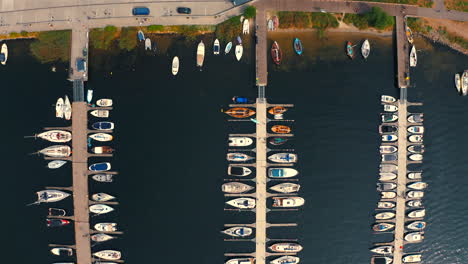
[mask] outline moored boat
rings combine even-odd
[[[378,213],[375,215],[375,219],[380,220],[386,220],[391,219],[395,217],[395,213],[391,212],[381,212],[383,213]]]
[[[242,162],[247,161],[253,159],[253,157],[251,157],[243,153],[228,153],[227,156],[227,160],[229,161]]]
[[[283,183],[275,185],[269,188],[271,189],[271,190],[282,193],[293,193],[299,191],[300,187],[300,185],[298,184],[286,182],[287,183]]]
[[[407,216],[410,218],[421,218],[425,216],[425,209],[418,209],[420,210],[415,210],[408,213]]]
[[[353,59],[354,57],[354,51],[352,43],[349,41],[347,41],[346,46],[346,53],[349,58]]]
[[[382,192],[381,193],[381,199],[392,199],[396,197],[396,193],[394,192],[384,191]]]
[[[271,261],[270,260],[270,264],[298,264],[300,262],[300,258],[299,257],[291,256],[284,256],[277,258]]]
[[[271,31],[275,29],[274,26],[273,20],[271,19],[270,18],[267,22],[267,27],[269,31]]]
[[[424,153],[424,145],[409,145],[411,146],[407,146],[409,147],[407,148],[410,153],[420,153],[418,154]]]
[[[461,79],[460,74],[456,73],[458,74],[455,74],[454,80],[456,89],[458,90],[456,91],[460,94],[462,94],[461,87]]]
[[[287,253],[293,253],[300,252],[303,248],[302,246],[296,243],[276,243],[269,247],[270,250],[274,252]]]
[[[271,54],[273,61],[276,65],[279,65],[281,63],[282,57],[282,52],[280,48],[278,43],[275,41],[274,41],[271,48]]]
[[[395,189],[398,186],[394,183],[390,182],[386,182],[384,183],[379,183],[375,184],[377,185],[377,190],[380,191],[386,191]]]
[[[242,33],[245,34],[249,34],[249,27],[250,29],[249,21],[248,19],[244,19],[242,29]]]
[[[287,108],[280,106],[276,106],[271,108],[268,110],[268,114],[269,113],[273,115],[282,114],[287,111]]]
[[[143,31],[139,30],[137,34],[138,40],[141,41],[145,40],[145,37]]]
[[[411,115],[407,118],[408,122],[413,123],[422,123],[424,121],[423,117],[425,116],[421,113],[417,113],[419,114],[413,114]]]
[[[393,252],[393,246],[390,246],[386,245],[384,246],[378,246],[371,249],[370,251],[377,254],[392,254]]]
[[[109,117],[109,112],[110,114],[109,110],[94,110],[90,112],[90,114],[96,117],[102,118],[106,118]]]
[[[272,18],[274,27],[274,30],[279,28],[279,18],[277,16],[273,16]]]
[[[372,256],[371,260],[371,264],[391,264],[393,261],[393,259],[389,257],[373,256]]]
[[[203,65],[205,53],[205,46],[203,42],[204,41],[200,41],[200,42],[197,47],[197,62],[197,66],[201,68]]]
[[[225,264],[254,264],[255,262],[255,258],[233,258],[235,259],[231,259],[225,262]]]
[[[415,200],[411,200],[407,202],[407,206],[412,208],[416,208],[424,206],[423,205],[422,200],[417,199]]]
[[[395,203],[391,202],[378,202],[377,207],[377,208],[382,209],[387,209],[394,208],[396,206]]]
[[[413,34],[411,30],[407,25],[406,27],[406,33],[407,39],[410,44],[412,44],[414,40],[413,38]]]
[[[288,178],[296,176],[298,173],[298,171],[294,169],[290,168],[270,168],[269,167],[268,172],[269,177],[274,178]]]
[[[243,198],[237,198],[226,202],[226,204],[230,205],[237,208],[244,209],[250,209],[254,208],[256,204],[256,200],[251,198],[247,198],[241,197]]]
[[[111,164],[108,162],[104,162],[100,163],[96,163],[89,166],[89,170],[92,171],[96,171],[98,172],[103,171],[107,171],[111,169]]]
[[[256,113],[254,110],[248,108],[242,107],[236,107],[234,108],[228,109],[225,113],[233,117],[238,118],[244,118],[252,116]]]
[[[378,174],[380,175],[379,180],[382,181],[390,181],[396,179],[397,175],[394,173],[389,172],[386,172]]]
[[[423,155],[421,154],[410,154],[408,158],[413,161],[421,161],[423,159]]]
[[[111,107],[113,104],[113,100],[111,99],[100,99],[96,101],[97,106],[104,107]]]
[[[228,144],[229,146],[233,146],[240,147],[252,145],[253,141],[251,138],[247,137],[229,137],[228,140]]]
[[[279,133],[284,134],[289,133],[291,132],[291,128],[287,126],[281,125],[275,125],[270,129],[275,133]]]
[[[392,103],[396,102],[396,98],[392,96],[386,95],[382,95],[381,98],[381,102],[384,103]]]
[[[97,242],[104,242],[115,238],[115,237],[102,233],[97,233],[90,236],[90,237],[92,241]]]
[[[113,136],[109,134],[105,133],[98,133],[94,134],[88,135],[90,136],[88,137],[97,141],[104,142],[111,141],[113,138]]]
[[[381,115],[382,122],[386,123],[391,122],[393,122],[397,120],[398,118],[398,116],[394,114],[386,113]]]
[[[427,188],[427,183],[423,182],[419,182],[421,181],[417,182],[414,182],[407,185],[408,188],[416,190],[422,190],[426,188]]]
[[[240,61],[242,57],[243,53],[243,46],[241,44],[237,44],[239,45],[236,45],[235,50],[235,55],[237,60]]]
[[[389,134],[394,133],[398,131],[398,126],[391,124],[381,124],[383,125],[379,125],[379,133],[382,134]]]
[[[423,140],[423,135],[421,135],[415,134],[417,135],[413,135],[409,136],[408,140],[413,143],[421,143]]]
[[[95,253],[93,253],[93,255],[101,259],[112,260],[119,260],[121,257],[121,252],[114,250],[103,250]]]
[[[251,186],[250,185],[238,182],[226,182],[228,183],[224,183],[221,188],[223,192],[228,193],[242,193],[247,192],[255,188]]]
[[[179,59],[176,55],[173,59],[172,64],[172,73],[174,76],[178,74],[179,68]]]
[[[113,232],[117,231],[117,224],[115,223],[98,223],[94,225],[94,229],[98,231],[105,232]]]
[[[397,147],[389,145],[384,145],[380,146],[380,153],[382,154],[395,153],[397,151]]]
[[[63,98],[58,98],[56,104],[55,103],[56,117],[58,118],[62,118],[64,117],[63,108],[64,106],[64,102]]]
[[[252,233],[252,228],[247,227],[235,226],[222,231],[224,234],[235,237],[243,237],[250,236]]]
[[[398,109],[398,107],[394,105],[385,104],[384,107],[384,111],[387,112],[396,112]]]
[[[8,47],[6,43],[3,43],[1,47],[0,57],[0,61],[2,65],[6,65],[6,63],[8,59]]]
[[[392,172],[392,173],[396,171],[397,171],[398,167],[397,165],[393,164],[380,164],[380,171],[381,173]]]
[[[465,70],[462,75],[461,78],[461,87],[462,95],[464,96],[468,95],[468,70]]]
[[[52,160],[54,161],[50,161],[47,165],[48,168],[51,169],[57,169],[61,167],[66,164],[66,161],[62,160]]]
[[[424,238],[424,236],[422,232],[413,232],[405,235],[404,239],[408,242],[419,242],[423,240]]]
[[[60,158],[69,157],[71,154],[71,149],[69,146],[65,145],[53,145],[55,146],[50,146],[39,151],[37,152],[47,156],[56,158]]]
[[[419,254],[409,254],[411,255],[407,255],[402,258],[402,261],[405,263],[413,263],[417,262],[417,263],[421,262],[421,256],[423,255]]]
[[[65,97],[63,109],[64,118],[67,120],[69,120],[71,119],[72,111],[72,107],[70,102],[68,96],[65,95]]]
[[[92,176],[92,179],[98,182],[103,182],[108,183],[113,182],[113,175],[111,174],[96,174]]]
[[[269,143],[273,145],[281,145],[288,141],[288,139],[287,138],[279,137],[273,137],[269,139]]]
[[[301,55],[303,52],[303,48],[302,43],[299,38],[295,38],[293,44],[295,52],[299,55]]]
[[[115,197],[111,195],[104,193],[97,193],[92,195],[92,200],[96,201],[101,202],[109,201],[115,199]]]
[[[407,197],[410,198],[423,198],[424,196],[424,192],[422,191],[411,191],[407,192]]]
[[[228,175],[233,176],[237,176],[241,177],[250,175],[252,172],[252,170],[246,167],[238,166],[234,166],[230,165],[229,167],[228,165]]]
[[[293,163],[297,162],[297,155],[292,153],[277,153],[272,155],[271,155],[267,158],[271,161],[281,163]]]
[[[397,140],[398,138],[398,136],[396,135],[391,134],[389,135],[382,135],[381,138],[383,142],[392,142]]]
[[[94,147],[90,150],[94,153],[97,154],[108,154],[113,153],[114,149],[113,149],[109,146],[97,146],[99,147]]]
[[[46,219],[47,225],[49,227],[59,227],[67,225],[71,224],[69,220],[61,219]]]
[[[411,133],[418,134],[423,134],[424,132],[424,127],[422,126],[411,126],[407,128],[407,131]]]
[[[378,224],[374,224],[372,228],[374,232],[384,232],[389,230],[393,228],[394,228],[395,225],[390,223],[376,223]]]
[[[412,222],[407,225],[407,229],[414,230],[423,230],[426,226],[426,222],[422,221],[415,221],[413,222]]]
[[[229,53],[231,49],[233,44],[231,43],[233,42],[230,42],[226,45],[225,50],[225,54],[228,54]]]
[[[114,124],[113,122],[103,121],[101,122],[97,122],[92,124],[92,128],[98,130],[113,130],[115,125]]]
[[[215,39],[213,47],[213,51],[214,55],[219,55],[220,51],[220,43],[218,39]]]
[[[88,207],[90,212],[98,215],[103,214],[105,214],[114,211],[114,208],[111,207],[107,205],[103,204],[94,204]]]
[[[301,197],[294,197],[289,196],[285,197],[273,197],[273,205],[271,206],[276,207],[286,208],[297,207],[302,206],[305,202],[305,200]]]
[[[365,40],[362,45],[361,48],[361,53],[365,60],[369,56],[370,52],[370,44],[368,40],[369,39],[365,39]]]
[[[410,53],[410,67],[416,67],[417,63],[417,52],[415,46],[413,45],[411,50]]]
[[[89,89],[87,91],[87,103],[90,104],[92,100],[93,96],[93,90]]]
[[[55,247],[50,250],[52,254],[59,256],[72,256],[73,254],[73,250],[71,248],[61,247]]]
[[[150,38],[146,38],[145,41],[145,50],[151,50],[152,46],[151,47],[151,42]]]

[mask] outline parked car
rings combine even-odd
[[[178,13],[181,14],[191,14],[191,9],[187,7],[178,7],[177,10]]]
[[[135,16],[146,16],[150,14],[150,12],[149,8],[145,7],[135,7],[134,9],[133,7],[132,14]]]

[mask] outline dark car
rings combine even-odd
[[[135,16],[146,16],[150,14],[150,12],[149,8],[145,7],[135,7],[134,9],[133,7],[132,14]]]
[[[181,14],[191,14],[191,9],[187,7],[178,7],[177,10],[178,13]]]

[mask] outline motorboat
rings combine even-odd
[[[48,211],[48,216],[59,217],[66,216],[66,211],[64,209],[56,208],[49,208]]]
[[[54,161],[50,161],[47,165],[48,168],[51,169],[57,169],[61,167],[66,164],[66,161],[62,160],[52,160]]]
[[[273,31],[275,28],[274,29],[274,24],[272,19],[269,19],[267,22],[267,28],[269,31]]]
[[[256,202],[256,200],[251,198],[247,198],[241,197],[243,198],[237,198],[226,202],[226,204],[230,205],[237,208],[244,209],[250,209],[255,208]]]
[[[234,96],[232,99],[233,103],[238,104],[247,104],[252,103],[252,99],[251,101],[249,98],[241,96]]]
[[[387,191],[395,189],[398,186],[394,183],[390,182],[385,182],[387,183],[379,183],[375,184],[377,185],[377,190],[380,191]]]
[[[101,122],[97,122],[92,124],[92,128],[98,130],[113,130],[114,128],[114,124],[113,122],[103,121]]]
[[[64,116],[63,109],[64,105],[64,101],[62,97],[58,98],[56,104],[55,103],[56,117],[59,118],[63,118]]]
[[[346,53],[349,58],[352,59],[354,58],[354,53],[353,44],[349,41],[347,41],[346,46]]]
[[[90,212],[98,215],[103,214],[105,214],[114,211],[114,208],[111,207],[107,205],[103,204],[94,204],[88,207]]]
[[[386,172],[384,173],[380,173],[379,176],[379,180],[382,181],[390,181],[396,179],[397,175],[394,173]]]
[[[423,198],[424,196],[424,192],[422,191],[410,191],[407,193],[407,197],[410,198]]]
[[[87,103],[90,104],[91,104],[91,103],[93,96],[93,91],[92,89],[88,89],[87,92]]]
[[[386,104],[384,106],[384,111],[387,112],[396,112],[398,109],[398,107],[394,105]]]
[[[113,175],[111,174],[96,174],[92,176],[92,179],[98,182],[103,182],[108,183],[113,182]]]
[[[413,45],[411,50],[410,53],[410,59],[409,64],[410,62],[410,67],[416,67],[417,63],[417,52],[415,46]]]
[[[408,213],[407,216],[410,218],[421,218],[425,216],[425,209],[417,209],[419,210],[415,210]]]
[[[302,246],[296,243],[276,243],[269,247],[270,250],[274,252],[287,253],[295,253],[300,252],[303,248]]]
[[[46,219],[47,225],[49,227],[59,227],[67,225],[71,224],[69,220],[61,219]]]
[[[221,187],[222,191],[226,193],[242,193],[247,192],[255,188],[251,186],[250,185],[239,182],[226,182],[228,183],[224,183]]]
[[[252,170],[246,167],[238,166],[234,166],[230,165],[228,168],[228,175],[233,176],[237,176],[241,177],[250,175],[252,172]]]
[[[410,153],[420,153],[418,154],[424,153],[424,145],[411,145],[407,148]]]
[[[392,122],[396,122],[394,121],[398,120],[398,116],[394,114],[393,114],[386,113],[381,115],[382,122],[387,123]]]
[[[97,233],[90,236],[91,240],[95,242],[103,242],[108,241],[115,238],[116,237],[112,236],[102,233]]]
[[[398,138],[398,136],[393,134],[388,134],[390,135],[382,135],[381,138],[383,142],[393,142],[397,140]]]
[[[247,227],[235,226],[222,231],[224,234],[235,237],[245,237],[250,236],[253,232],[252,228]]]
[[[111,107],[113,104],[113,100],[111,99],[100,99],[96,101],[97,106],[102,107]]]
[[[273,115],[282,114],[287,111],[287,108],[280,106],[277,106],[270,108],[268,111],[269,114]]]
[[[179,68],[179,58],[176,56],[174,56],[172,63],[172,73],[174,76],[178,74]]]
[[[404,238],[406,242],[419,242],[423,240],[424,238],[424,237],[423,233],[419,232],[413,232],[406,234]]]
[[[371,260],[371,264],[391,264],[393,261],[394,260],[390,257],[373,256],[372,256]]]
[[[238,44],[242,45],[242,40],[240,36],[237,36],[236,41],[237,39]]]
[[[392,103],[396,102],[396,98],[392,96],[386,95],[382,95],[381,98],[381,102],[384,103]]]
[[[117,231],[117,223],[98,223],[94,225],[94,229],[101,232],[113,232]]]
[[[381,191],[381,199],[392,199],[396,197],[396,193],[394,192],[383,191],[382,193]]]
[[[113,136],[109,134],[105,133],[98,133],[94,134],[88,135],[90,136],[88,137],[97,141],[103,142],[107,142],[113,140]]]
[[[227,160],[229,161],[242,162],[247,161],[253,159],[253,157],[251,157],[243,153],[228,153],[227,156]]]
[[[233,258],[235,259],[231,259],[225,262],[225,264],[254,264],[255,262],[255,258]]]
[[[406,27],[406,33],[407,39],[410,44],[412,44],[414,40],[413,38],[413,34],[411,30],[407,25]]]
[[[234,108],[228,109],[225,113],[233,117],[238,118],[244,118],[252,116],[256,113],[254,110],[248,108],[242,107],[236,107]]]
[[[380,146],[380,153],[383,154],[395,153],[398,150],[397,147],[389,145],[384,145]]]
[[[361,53],[364,59],[367,59],[370,53],[370,44],[368,40],[366,38],[361,47]]]
[[[293,197],[290,196],[286,197],[273,197],[273,207],[280,207],[284,208],[297,207],[302,206],[305,202],[305,200],[303,198],[299,197]]]
[[[243,34],[249,34],[249,21],[248,19],[244,19],[243,21],[243,25],[242,30]]]
[[[103,171],[107,171],[111,169],[111,164],[108,162],[104,162],[100,163],[96,163],[89,166],[89,170],[91,171],[95,171],[99,172]]]
[[[95,253],[93,253],[93,255],[101,259],[112,260],[119,260],[121,257],[121,252],[114,250],[103,250]]]
[[[416,263],[414,262],[420,263],[421,261],[421,259],[422,255],[420,254],[409,254],[411,255],[407,255],[402,258],[403,263]]]
[[[378,223],[374,225],[373,224],[372,230],[376,232],[384,232],[389,230],[393,228],[394,228],[395,225],[390,223]]]
[[[303,51],[303,47],[302,43],[299,38],[295,38],[293,44],[294,49],[296,53],[296,54],[301,55],[302,55]]]
[[[408,140],[413,143],[419,143],[423,142],[423,135],[421,135],[415,134],[417,135],[413,135],[409,136]]]
[[[204,41],[200,41],[197,48],[197,58],[196,63],[197,61],[197,66],[201,68],[203,65],[205,53],[205,46],[203,42]]]
[[[421,113],[417,113],[419,114],[413,114],[411,115],[407,118],[408,122],[413,123],[422,123],[424,120],[424,115]]]
[[[283,183],[275,185],[269,188],[271,189],[271,190],[282,193],[294,193],[299,191],[300,187],[300,185],[298,184],[286,182],[287,183]]]
[[[279,18],[277,16],[273,16],[272,18],[274,26],[274,28],[275,30],[279,28]]]
[[[391,219],[395,217],[395,213],[391,212],[381,212],[383,213],[378,213],[375,215],[375,219],[378,220],[386,220]]]
[[[291,132],[291,128],[287,126],[281,125],[275,125],[271,128],[272,132],[277,133],[286,134]]]
[[[372,248],[370,251],[377,254],[384,254],[382,255],[389,254],[393,254],[393,246],[390,246],[386,245],[388,246],[380,246]]]
[[[393,164],[380,164],[380,173],[388,173],[388,172],[392,173],[396,171],[397,171],[398,167],[397,165]]]
[[[139,30],[137,34],[138,40],[141,41],[145,40],[145,36],[143,32],[144,31]]]
[[[251,145],[253,142],[253,140],[251,138],[247,137],[229,137],[228,142],[229,142],[228,144],[229,146],[242,147]]]
[[[62,158],[69,157],[71,154],[71,150],[70,146],[64,145],[52,145],[37,152],[46,156],[57,158]]]
[[[50,250],[52,254],[59,256],[72,256],[73,254],[73,250],[71,248],[61,247],[55,247]]]
[[[419,134],[423,134],[424,132],[424,127],[422,126],[411,126],[407,128],[407,131],[411,133]]]
[[[269,139],[269,143],[273,145],[281,145],[288,141],[288,139],[287,138],[279,137],[273,137]]]
[[[271,261],[270,260],[270,264],[298,264],[300,262],[300,258],[299,257],[291,256],[284,256],[277,258]]]
[[[145,41],[145,50],[150,50],[152,49],[151,40],[150,38],[146,38]]]
[[[157,46],[155,41],[153,42],[152,43],[152,50],[156,55],[157,51]]]
[[[109,116],[109,112],[110,114],[109,110],[94,110],[90,112],[91,115],[96,117],[103,118],[108,118]]]
[[[462,73],[461,81],[461,85],[462,95],[464,96],[468,95],[468,70],[465,70],[463,74]]]
[[[423,159],[423,155],[421,154],[410,154],[408,158],[413,161],[421,161]]]
[[[67,120],[69,120],[71,119],[72,111],[72,107],[69,99],[68,96],[65,95],[65,97],[63,109],[64,118]]]
[[[398,131],[398,127],[394,125],[393,125],[384,124],[379,126],[379,133],[382,134],[389,134],[394,133]]]
[[[296,154],[288,153],[277,153],[268,157],[269,160],[274,162],[283,163],[293,163],[297,162],[297,156]]]
[[[6,63],[8,59],[8,47],[6,43],[3,43],[1,47],[0,58],[0,62],[2,65],[6,65]]]
[[[427,183],[423,182],[419,182],[421,181],[417,182],[414,182],[407,185],[408,188],[416,190],[422,190],[426,188],[427,188]]]
[[[72,135],[70,132],[62,130],[48,130],[50,131],[43,132],[36,135],[36,137],[52,142],[59,143],[63,143],[68,142],[72,139]]]
[[[461,79],[460,74],[456,73],[454,78],[455,86],[459,94],[462,94],[461,87]]]
[[[269,167],[268,172],[269,177],[274,178],[288,178],[296,176],[298,173],[298,171],[294,169],[290,168],[270,168]]]
[[[384,162],[388,162],[397,161],[398,156],[396,156],[398,155],[394,153],[392,154],[385,154],[381,155],[381,161]]]
[[[424,206],[423,205],[422,200],[416,199],[415,200],[411,200],[407,202],[407,206],[412,208],[416,208]]]
[[[113,149],[109,146],[97,146],[99,147],[94,147],[90,150],[94,153],[97,154],[108,154],[113,153],[114,149]]]
[[[218,39],[215,39],[213,47],[213,54],[215,55],[219,55],[220,51],[220,43]]]
[[[240,61],[242,57],[243,53],[243,46],[241,44],[237,44],[239,45],[236,45],[235,50],[235,55],[237,60]]]
[[[227,44],[225,48],[225,54],[228,54],[232,48],[232,42],[231,42],[227,43]]]
[[[109,201],[115,199],[115,197],[111,195],[104,193],[97,193],[92,195],[92,199],[93,201],[102,202]]]
[[[379,202],[378,201],[377,208],[382,209],[390,209],[395,207],[396,205],[395,203],[391,202]]]
[[[273,61],[276,65],[280,65],[282,58],[282,52],[280,48],[278,43],[275,41],[274,41],[271,48],[271,54]]]
[[[422,221],[416,221],[412,222],[406,226],[407,228],[407,229],[411,230],[415,230],[419,231],[425,229],[426,226],[426,222]]]

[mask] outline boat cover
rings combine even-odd
[[[283,169],[272,169],[271,172],[272,177],[282,177],[284,176],[284,172]]]
[[[6,58],[4,53],[1,53],[0,56],[0,61],[3,62],[4,62]]]

